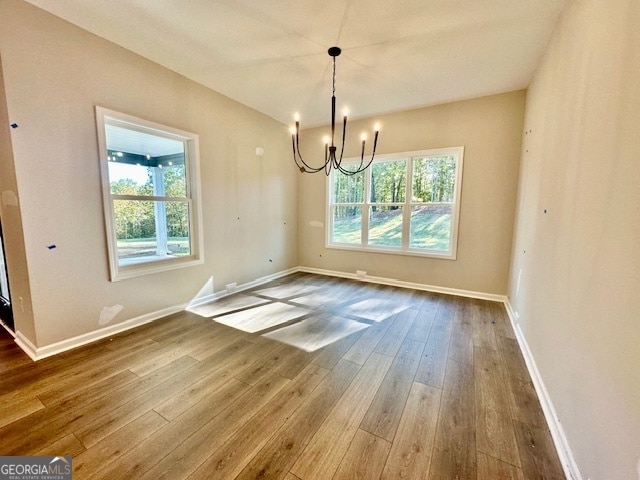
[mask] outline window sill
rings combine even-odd
[[[344,244],[327,244],[326,248],[330,249],[354,251],[368,253],[377,253],[418,257],[433,258],[447,260],[456,260],[457,256],[457,252],[440,252],[436,251],[406,250],[387,248],[376,246],[355,246]]]
[[[148,257],[127,259],[127,263],[124,263],[118,266],[111,279],[114,282],[146,275],[179,269],[203,264],[204,258],[186,257],[182,257],[152,256]]]

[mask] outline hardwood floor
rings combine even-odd
[[[534,389],[503,306],[497,303],[302,274],[296,274],[262,286],[35,363],[22,353],[6,333],[0,334],[0,455],[72,455],[75,479],[284,479],[288,480],[355,479],[478,479],[564,479],[564,475]]]

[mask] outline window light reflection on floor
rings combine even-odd
[[[369,327],[371,325],[340,317],[330,317],[322,314],[321,316],[311,317],[296,323],[265,334],[262,336],[291,345],[309,352],[316,350],[339,340],[353,333]]]
[[[268,329],[311,313],[308,309],[297,307],[283,303],[276,302],[269,304],[259,306],[222,316],[213,319],[217,322],[246,332],[253,333]]]
[[[325,313],[313,315],[314,307],[331,303],[338,305],[350,299],[355,300],[349,291],[344,298],[328,297],[322,288],[316,285],[290,283],[247,292],[239,293],[209,303],[188,308],[190,312],[209,318],[218,323],[249,333],[262,334],[261,336],[284,343],[309,352],[314,351],[371,326],[371,322],[379,322],[405,309],[399,302],[391,300],[363,300],[344,307],[340,306],[335,315]]]
[[[380,299],[366,299],[346,307],[341,313],[348,316],[355,316],[374,321],[375,322],[380,322],[408,308],[407,306],[398,303],[392,300]]]

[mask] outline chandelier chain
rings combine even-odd
[[[336,72],[336,58],[334,55],[333,60],[333,86],[332,95],[335,96],[335,90]]]

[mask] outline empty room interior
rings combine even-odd
[[[333,479],[503,479],[640,480],[640,4],[639,0],[427,1],[240,0],[184,1],[0,0],[0,319],[0,457],[54,456],[70,462],[74,478]]]

